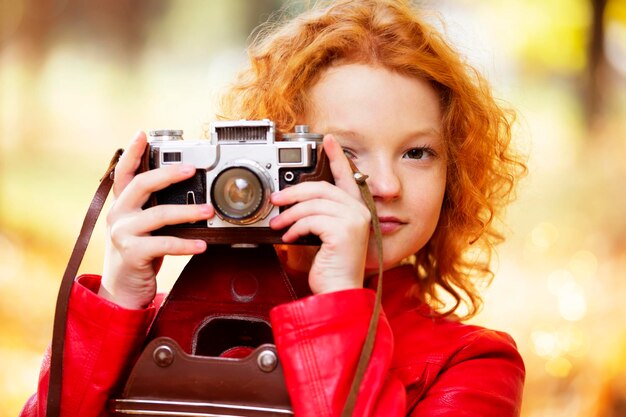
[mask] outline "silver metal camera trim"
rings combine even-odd
[[[210,129],[210,140],[213,145],[224,144],[246,143],[251,144],[275,144],[275,123],[268,119],[256,120],[251,120],[241,119],[243,120],[231,121],[217,121],[211,124]],[[220,129],[235,128],[257,128],[255,127],[268,129],[264,139],[256,140],[242,140],[235,142],[228,140],[220,140],[218,132]]]

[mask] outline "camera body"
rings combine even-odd
[[[171,234],[189,238],[201,238],[210,243],[281,243],[280,237],[284,231],[274,231],[269,228],[269,220],[282,210],[270,203],[271,193],[305,181],[333,181],[328,160],[323,150],[321,134],[309,133],[307,125],[297,125],[294,132],[282,134],[280,140],[276,140],[275,125],[271,120],[260,120],[223,121],[212,123],[210,131],[210,139],[183,140],[181,130],[166,130],[152,131],[140,171],[175,164],[187,163],[196,166],[196,174],[189,179],[172,185],[152,195],[146,206],[165,204],[198,204],[211,203],[215,208],[216,216],[203,223],[187,223],[163,228],[156,234]],[[316,243],[314,239],[306,238],[296,243],[310,244]]]

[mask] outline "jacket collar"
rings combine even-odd
[[[383,278],[382,301],[383,308],[387,317],[391,318],[406,311],[418,310],[422,313],[431,314],[430,309],[413,295],[417,291],[419,284],[419,279],[413,265],[403,265],[384,271]],[[375,276],[366,282],[366,288],[376,290],[378,280],[378,276]]]

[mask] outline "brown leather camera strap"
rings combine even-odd
[[[64,343],[66,331],[67,313],[72,286],[83,258],[97,220],[113,184],[113,173],[116,165],[123,151],[118,149],[112,159],[107,170],[102,178],[85,217],[80,233],[75,244],[61,283],[57,299],[54,321],[51,350],[48,397],[46,412],[46,417],[61,417],[61,404],[63,369]]]
[[[362,198],[371,214],[371,219],[377,248],[378,262],[378,278],[376,291],[375,302],[366,337],[361,352],[350,390],[342,412],[342,417],[347,417],[352,416],[358,395],[359,390],[373,350],[378,323],[381,309],[382,289],[383,267],[383,257],[382,236],[380,225],[374,200],[366,183],[368,176],[360,172],[352,160],[348,159],[356,181],[361,193]]]

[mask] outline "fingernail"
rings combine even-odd
[[[212,211],[212,206],[211,206],[207,204],[204,204],[200,206],[200,210],[202,214],[206,215],[211,213]]]
[[[280,195],[280,191],[275,191],[277,192],[273,192],[270,196],[270,198],[272,201],[280,199],[281,193]]]

